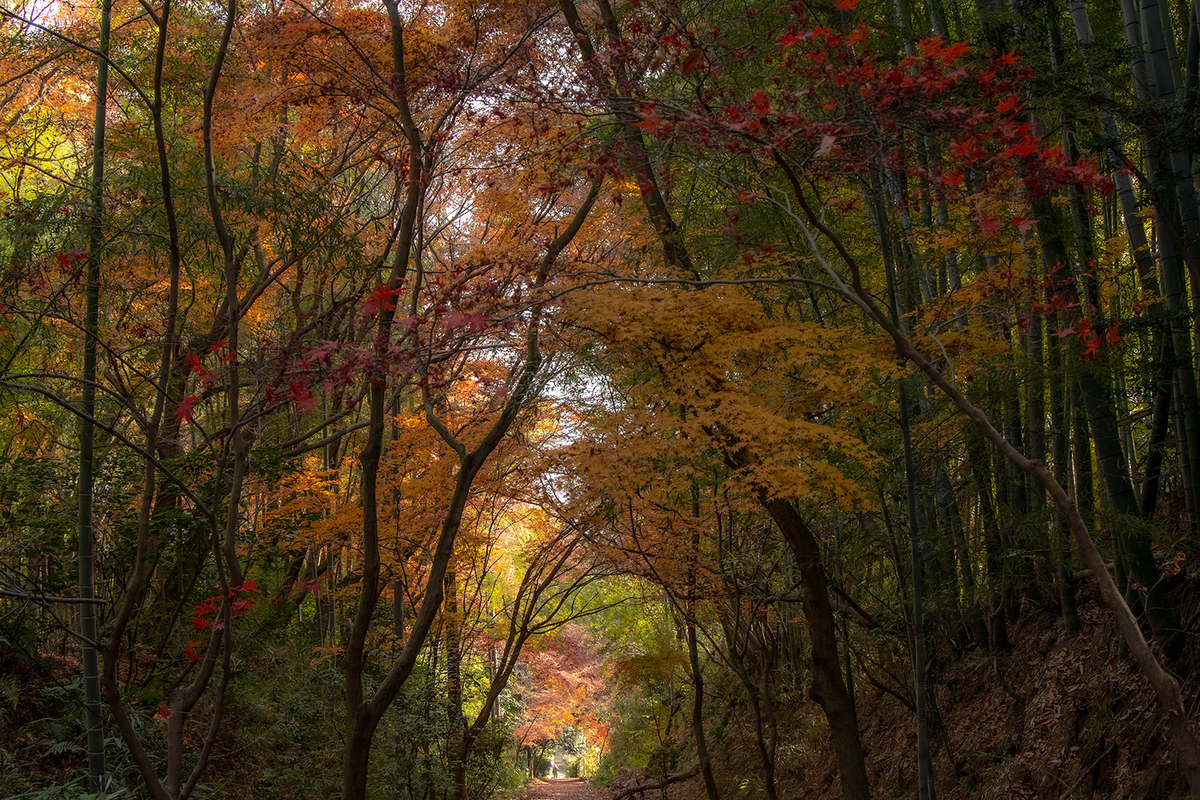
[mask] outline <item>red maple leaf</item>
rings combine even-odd
[[[378,283],[374,290],[369,294],[360,307],[363,314],[367,316],[373,316],[384,310],[390,310],[394,308],[393,300],[398,291]]]
[[[1000,231],[1000,223],[993,219],[981,215],[974,218],[983,234],[989,236],[996,236]]]
[[[472,314],[467,314],[458,309],[452,309],[446,313],[443,319],[447,328],[451,330],[461,328],[466,328],[471,331],[478,331],[483,330],[486,326],[486,318],[480,311]]]
[[[650,133],[654,133],[659,129],[662,124],[662,119],[653,111],[648,112],[643,112],[641,121],[634,124],[634,127],[642,128]]]
[[[245,614],[249,610],[253,608],[256,603],[256,599],[252,597],[247,597],[242,599],[234,600],[231,605],[232,616],[239,617]]]
[[[973,137],[968,138],[951,142],[948,149],[952,158],[968,163],[976,161],[983,156],[985,152],[980,144]]]
[[[56,259],[57,263],[60,268],[65,268],[69,267],[76,262],[81,260],[86,256],[88,251],[81,246],[69,251],[61,251],[56,254]]]
[[[331,354],[340,346],[339,342],[328,340],[324,340],[320,346],[312,349],[305,354],[305,360],[311,363],[328,363]]]
[[[175,418],[181,423],[185,421],[192,421],[194,409],[199,399],[194,395],[190,395],[179,402],[174,411]]]
[[[193,353],[188,355],[187,362],[192,373],[199,375],[205,388],[210,388],[216,383],[216,376],[205,367],[202,360],[198,355]]]
[[[299,410],[306,412],[315,409],[318,403],[317,400],[309,388],[298,384],[293,384],[289,389],[289,397]]]
[[[1001,99],[998,105],[997,111],[1002,114],[1015,109],[1019,106],[1019,98],[1015,95],[1011,94]]]
[[[1019,231],[1022,236],[1026,235],[1031,228],[1035,226],[1035,221],[1020,215],[1017,215],[1012,218],[1012,222]]]
[[[1003,156],[1007,157],[1010,156],[1025,157],[1033,155],[1038,152],[1039,144],[1039,140],[1035,138],[1026,136],[1021,142],[1005,151]]]
[[[970,44],[965,41],[959,41],[943,49],[941,56],[943,63],[948,64],[961,58],[967,54],[972,49]]]

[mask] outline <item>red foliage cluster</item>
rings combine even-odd
[[[910,54],[888,52],[885,33],[862,22],[842,33],[821,24],[811,24],[802,5],[778,10],[796,16],[770,48],[754,48],[762,61],[775,69],[771,87],[747,89],[734,78],[721,80],[747,53],[719,41],[707,54],[708,66],[697,103],[684,107],[655,102],[641,104],[639,127],[656,136],[710,151],[722,151],[767,162],[780,158],[810,168],[809,178],[875,172],[906,173],[927,183],[945,198],[985,190],[1000,181],[1019,180],[1033,197],[1073,182],[1109,193],[1112,184],[1088,158],[1071,164],[1060,147],[1048,145],[1025,114],[1019,92],[1034,70],[1012,53],[985,53],[963,43],[931,38],[919,42]],[[660,43],[681,53],[680,42],[668,34]],[[939,168],[933,154],[944,153],[950,166]]]
[[[230,616],[234,619],[241,617],[255,606],[257,601],[253,595],[262,593],[253,579],[247,579],[244,583],[230,587],[226,595],[219,594],[209,597],[197,603],[194,607],[192,622],[193,628],[197,630],[222,630],[225,622],[219,618],[225,597],[229,599]]]

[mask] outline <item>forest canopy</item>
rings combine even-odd
[[[585,777],[621,798],[648,791],[681,797],[1200,797],[1196,699],[1200,589],[1188,566],[1200,544],[1200,222],[1197,149],[1200,13],[1194,4],[958,0],[632,1],[170,0],[86,3],[2,0],[0,33],[0,794],[21,797],[513,798],[541,780]]]

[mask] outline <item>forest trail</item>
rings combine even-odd
[[[523,796],[521,800],[601,800],[603,794],[581,778],[570,780],[560,780],[538,781],[534,782]]]

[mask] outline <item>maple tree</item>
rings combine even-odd
[[[0,60],[3,351],[0,356],[4,602],[39,632],[41,654],[80,638],[84,662],[98,649],[102,696],[87,697],[91,788],[143,786],[148,797],[187,798],[230,770],[222,755],[255,711],[238,687],[259,674],[320,676],[344,700],[339,723],[311,734],[343,798],[367,797],[395,773],[414,794],[442,788],[464,799],[514,781],[556,742],[605,742],[604,771],[623,761],[649,772],[634,792],[694,779],[715,800],[745,779],[766,797],[787,796],[816,701],[845,797],[880,795],[881,771],[864,756],[863,691],[903,699],[915,731],[912,784],[925,799],[960,776],[933,690],[969,646],[999,663],[1038,608],[1058,610],[1068,633],[1080,631],[1089,573],[1151,686],[1193,797],[1200,777],[1185,665],[1193,646],[1183,593],[1200,518],[1200,410],[1193,311],[1200,237],[1191,142],[1198,20],[1145,0],[1106,10],[1019,3],[1011,16],[984,4],[657,3],[227,3],[212,8],[171,1],[115,6],[106,42],[100,7],[4,3]],[[100,718],[119,733],[131,760],[104,763]],[[73,501],[78,533],[55,518]],[[286,651],[287,670],[255,660]],[[94,537],[96,598],[86,588]]]
[[[524,405],[538,362],[536,309],[526,342],[526,368],[487,378],[502,414],[469,455],[432,409],[450,386],[472,371],[470,346],[486,333],[493,348],[505,349],[512,325],[490,325],[499,316],[522,312],[521,287],[535,291],[579,225],[569,226],[550,257],[508,252],[503,260],[478,248],[454,257],[454,248],[474,235],[459,209],[440,220],[426,216],[438,181],[454,184],[463,166],[441,172],[445,135],[461,104],[508,62],[518,63],[530,30],[518,28],[495,52],[498,64],[448,85],[445,74],[428,82],[429,144],[419,144],[405,84],[400,21],[391,26],[398,48],[391,71],[400,77],[377,87],[395,106],[408,141],[420,151],[406,166],[380,151],[375,161],[322,162],[323,157],[362,148],[367,138],[321,140],[338,118],[322,106],[310,116],[288,114],[290,104],[312,102],[307,76],[280,72],[281,79],[299,78],[296,87],[279,86],[265,108],[230,107],[221,80],[255,83],[270,77],[270,58],[260,64],[229,45],[239,9],[231,4],[225,12],[214,66],[202,65],[190,108],[200,107],[201,124],[188,132],[164,129],[163,72],[177,18],[170,3],[142,18],[159,38],[150,91],[141,89],[137,76],[121,73],[153,122],[169,251],[168,308],[165,331],[135,327],[149,342],[162,341],[157,377],[141,386],[154,410],[144,417],[146,469],[136,559],[105,653],[106,696],[147,783],[158,796],[188,796],[198,781],[219,728],[222,702],[231,674],[234,620],[244,612],[241,512],[252,458],[250,441],[276,437],[285,429],[269,421],[284,416],[306,433],[281,439],[293,457],[310,448],[338,444],[347,431],[332,429],[366,394],[370,411],[361,498],[366,535],[359,621],[346,646],[351,707],[361,704],[354,688],[379,580],[375,484],[387,378],[425,394],[429,418],[470,464],[459,476],[462,490],[452,502],[441,551],[452,546],[472,480]],[[171,749],[165,783],[160,782],[123,705],[116,672],[124,631],[137,615],[157,565],[152,553],[166,545],[155,517],[180,506],[207,516],[222,590],[196,608],[194,628],[208,633],[208,643],[187,642],[184,674],[193,676],[162,708]],[[202,189],[212,234],[199,257],[214,268],[210,279],[184,284],[184,268],[195,269],[178,222],[172,179],[181,162],[167,158],[168,139],[179,134],[199,136]],[[338,209],[313,230],[337,233],[331,243],[302,231],[310,222],[283,201],[285,186],[299,187],[284,155],[291,152],[352,188]],[[345,20],[278,11],[261,24],[300,38],[287,57],[292,62],[326,34],[342,42],[387,33],[387,16],[347,13]],[[364,246],[378,269],[392,263],[390,279],[352,273],[341,286],[310,267],[334,241],[342,244],[335,261],[349,267]],[[182,769],[185,722],[193,707],[210,687],[215,703],[204,745],[188,777]],[[181,446],[190,429],[213,450],[216,469],[198,473],[213,492],[208,502],[166,467],[185,456],[198,466],[200,450]],[[354,216],[375,201],[377,181],[391,177],[401,209],[396,220]],[[433,590],[418,617],[409,669],[441,602]],[[181,288],[214,312],[209,321],[177,315]],[[313,66],[325,90],[353,73],[315,58]],[[201,527],[191,539],[195,577],[205,571],[206,534]],[[374,44],[349,66],[377,76]],[[270,323],[270,314],[287,309],[294,331]],[[414,281],[400,290],[413,251],[418,253]],[[352,739],[347,758],[367,757],[370,748]],[[373,377],[361,390],[351,382],[363,368]],[[379,122],[370,111],[359,120],[377,135]],[[274,152],[269,168],[257,163],[264,144]],[[366,773],[347,766],[347,781],[364,783]],[[312,425],[322,402],[335,413]],[[175,487],[157,488],[164,465]],[[179,333],[199,324],[191,342],[180,343]],[[537,26],[539,21],[517,12],[512,22]],[[248,385],[242,359],[252,360],[254,382]],[[277,194],[264,206],[254,202],[259,191]],[[281,53],[280,45],[264,37],[267,55]],[[229,198],[227,188],[241,181],[246,191]],[[394,313],[401,299],[411,307],[407,318]],[[118,340],[105,330],[105,345],[115,352]],[[399,322],[400,342],[391,342],[393,320]],[[426,222],[443,230],[424,239]],[[511,223],[493,236],[519,231]],[[233,77],[221,72],[228,55]],[[488,402],[472,411],[488,414]],[[316,141],[320,151],[302,151]],[[521,180],[539,177],[527,169]]]
[[[970,46],[933,38],[908,47],[896,61],[882,60],[868,50],[872,34],[867,25],[842,22],[841,31],[810,19],[804,8],[780,8],[776,51],[758,46],[751,37],[731,44],[717,26],[691,35],[691,42],[651,33],[673,25],[664,10],[635,11],[625,33],[612,9],[602,4],[596,26],[609,48],[600,56],[576,10],[564,3],[564,13],[577,33],[586,73],[618,123],[627,125],[628,169],[637,176],[646,211],[661,241],[670,282],[712,285],[698,273],[646,161],[642,130],[670,143],[675,151],[695,147],[694,165],[714,150],[726,156],[724,163],[712,165],[710,183],[738,195],[738,208],[727,210],[729,232],[739,243],[745,239],[735,226],[747,203],[766,202],[798,228],[819,268],[817,278],[797,277],[857,306],[895,339],[900,355],[914,362],[1020,470],[1037,479],[1050,495],[1096,573],[1106,598],[1173,723],[1176,744],[1187,771],[1195,758],[1195,741],[1187,726],[1176,686],[1144,643],[1125,604],[1101,572],[1099,556],[1073,504],[1047,470],[1027,460],[956,387],[953,364],[942,340],[917,338],[902,317],[881,188],[886,182],[896,192],[902,237],[911,231],[906,185],[910,175],[920,181],[923,198],[965,199],[970,222],[986,241],[1002,234],[988,198],[1033,196],[1035,215],[1046,218],[1045,194],[1059,186],[1098,184],[1094,165],[1045,146],[1031,122],[1018,122],[1022,104],[1014,91],[1029,77],[1013,54],[1001,56],[978,70],[964,62]],[[860,176],[887,270],[891,302],[877,303],[860,261],[839,231],[841,217],[825,210],[853,208],[837,195],[841,175]],[[628,77],[663,63],[662,45],[673,47],[680,73],[694,77],[694,99],[655,98]],[[775,92],[749,91],[737,80],[741,65],[758,60],[781,65],[789,80],[775,79]],[[1149,616],[1168,644],[1178,626],[1160,598],[1148,597]],[[748,270],[714,282],[771,282],[754,268],[759,255],[750,249],[742,258]],[[1078,327],[1084,361],[1097,357],[1102,338],[1089,324]],[[1126,538],[1132,564],[1147,564],[1145,543]],[[828,241],[848,273],[835,269],[821,254],[821,240]],[[930,160],[942,147],[958,164],[942,170],[931,165]],[[923,259],[903,238],[896,250],[913,264]],[[1018,211],[1011,222],[1022,238],[1033,223]],[[775,519],[786,530],[794,512],[780,505]],[[922,765],[922,793],[932,792],[930,770]],[[910,521],[916,517],[911,498],[912,462],[909,455]],[[928,344],[941,354],[931,359],[920,352]],[[919,539],[914,535],[914,564],[919,564]],[[1121,339],[1115,327],[1107,336],[1113,345]],[[952,105],[958,92],[972,104]],[[641,21],[656,15],[664,19],[661,25]],[[916,632],[918,654],[923,635],[918,621]],[[1020,175],[1020,189],[1012,184],[1013,171]],[[902,391],[901,415],[909,413]]]

